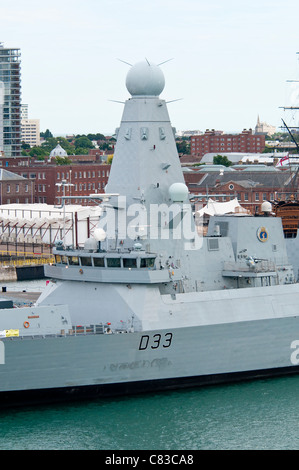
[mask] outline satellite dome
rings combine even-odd
[[[98,249],[97,242],[94,238],[87,238],[84,244],[84,249],[85,251],[94,252]]]
[[[262,213],[263,212],[271,212],[272,208],[272,206],[270,202],[266,201],[264,201],[261,206]]]
[[[127,75],[126,82],[126,86],[129,92],[133,96],[157,96],[163,91],[165,84],[164,74],[158,66],[154,64],[147,61],[143,61],[137,63],[131,67]]]
[[[173,183],[169,188],[169,195],[173,202],[184,202],[188,197],[188,187],[183,183]]]
[[[106,238],[106,232],[101,228],[96,228],[94,231],[94,236],[95,240],[100,241],[104,241]]]

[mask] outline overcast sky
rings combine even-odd
[[[299,79],[299,32],[298,28],[299,0],[147,0],[52,0],[48,2],[37,0],[15,0],[11,2],[0,0],[0,41],[7,47],[21,48],[22,74],[22,102],[29,105],[29,118],[40,118],[41,130],[49,129],[55,134],[101,132],[107,134],[113,133],[121,120],[123,105],[108,100],[125,101],[130,96],[124,85],[129,66],[119,61],[121,59],[133,64],[147,58],[156,64],[174,58],[162,66],[166,83],[161,98],[167,101],[183,98],[168,105],[171,123],[178,130],[215,128],[228,132],[238,132],[256,125],[257,118],[279,128],[282,118],[291,123],[292,117],[279,108],[287,104],[289,93],[287,79]],[[298,104],[297,91],[295,95]]]

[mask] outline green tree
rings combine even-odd
[[[70,159],[71,158],[66,157],[58,156],[55,157],[55,162],[59,165],[67,165],[72,163]]]
[[[31,148],[29,144],[24,142],[22,142],[21,147],[22,149],[27,150],[25,149],[30,149]]]
[[[68,142],[66,138],[62,137],[58,137],[54,138],[55,137],[49,137],[42,143],[41,147],[46,150],[48,154],[58,145],[56,144],[60,144],[62,148],[66,151],[68,155],[72,155],[74,152],[74,146]]]
[[[176,141],[176,144],[178,153],[183,154],[190,154],[190,143],[188,141],[184,140],[179,140],[181,141]]]
[[[218,165],[222,165],[228,167],[232,165],[232,162],[229,160],[228,160],[227,156],[217,155],[213,157],[213,164]]]
[[[88,137],[84,136],[81,136],[76,138],[74,144],[76,149],[79,148],[83,148],[87,149],[89,148],[93,148],[93,145],[91,141]]]
[[[29,155],[33,157],[37,157],[38,159],[43,160],[45,156],[49,155],[48,154],[47,150],[42,148],[43,147],[34,147],[30,149]]]
[[[47,139],[54,136],[52,134],[49,130],[48,128],[45,132],[40,132],[40,136],[44,138],[45,139]]]
[[[75,150],[75,155],[87,155],[89,153],[88,148],[77,147]]]
[[[87,138],[92,141],[93,140],[105,140],[106,138],[103,134],[99,133],[95,134],[89,133],[91,134],[87,134]]]

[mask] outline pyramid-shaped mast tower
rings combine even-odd
[[[153,210],[164,204],[169,208],[174,204],[189,204],[188,189],[185,184],[175,141],[174,130],[171,124],[167,109],[166,102],[159,97],[165,86],[164,76],[160,67],[146,60],[136,64],[130,68],[126,78],[126,86],[131,96],[125,103],[121,124],[117,131],[117,140],[109,180],[105,190],[107,194],[118,194],[126,198],[125,204],[127,211],[132,205],[141,204],[146,214],[143,222],[148,228],[151,223],[149,217]],[[111,206],[120,207],[116,196],[111,199]],[[168,221],[164,221],[164,229],[169,226]]]
[[[125,194],[127,198],[127,204],[135,203],[138,199],[144,200],[145,204],[154,203],[169,202],[169,188],[174,183],[184,183],[184,181],[176,146],[174,135],[167,109],[166,102],[159,97],[164,88],[165,82],[162,70],[155,64],[144,61],[136,64],[130,68],[126,80],[126,86],[131,96],[126,102],[120,126],[117,133],[117,141],[109,180],[105,192]]]

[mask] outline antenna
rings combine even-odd
[[[183,100],[183,98],[179,98],[181,99],[177,99],[165,102],[168,103],[166,104],[173,102],[181,100]]]
[[[174,59],[175,58],[171,58],[169,59],[164,61],[156,65],[158,65],[159,66],[170,61]]]
[[[125,104],[125,102],[116,100],[107,100],[109,101],[118,103]]]
[[[299,146],[297,142],[294,137],[289,128],[286,124],[284,120],[282,118],[282,121],[285,127],[289,133],[293,141],[294,142],[297,149],[299,152]]]
[[[117,60],[118,60],[130,66],[131,66],[133,65],[123,60],[118,58]]]

